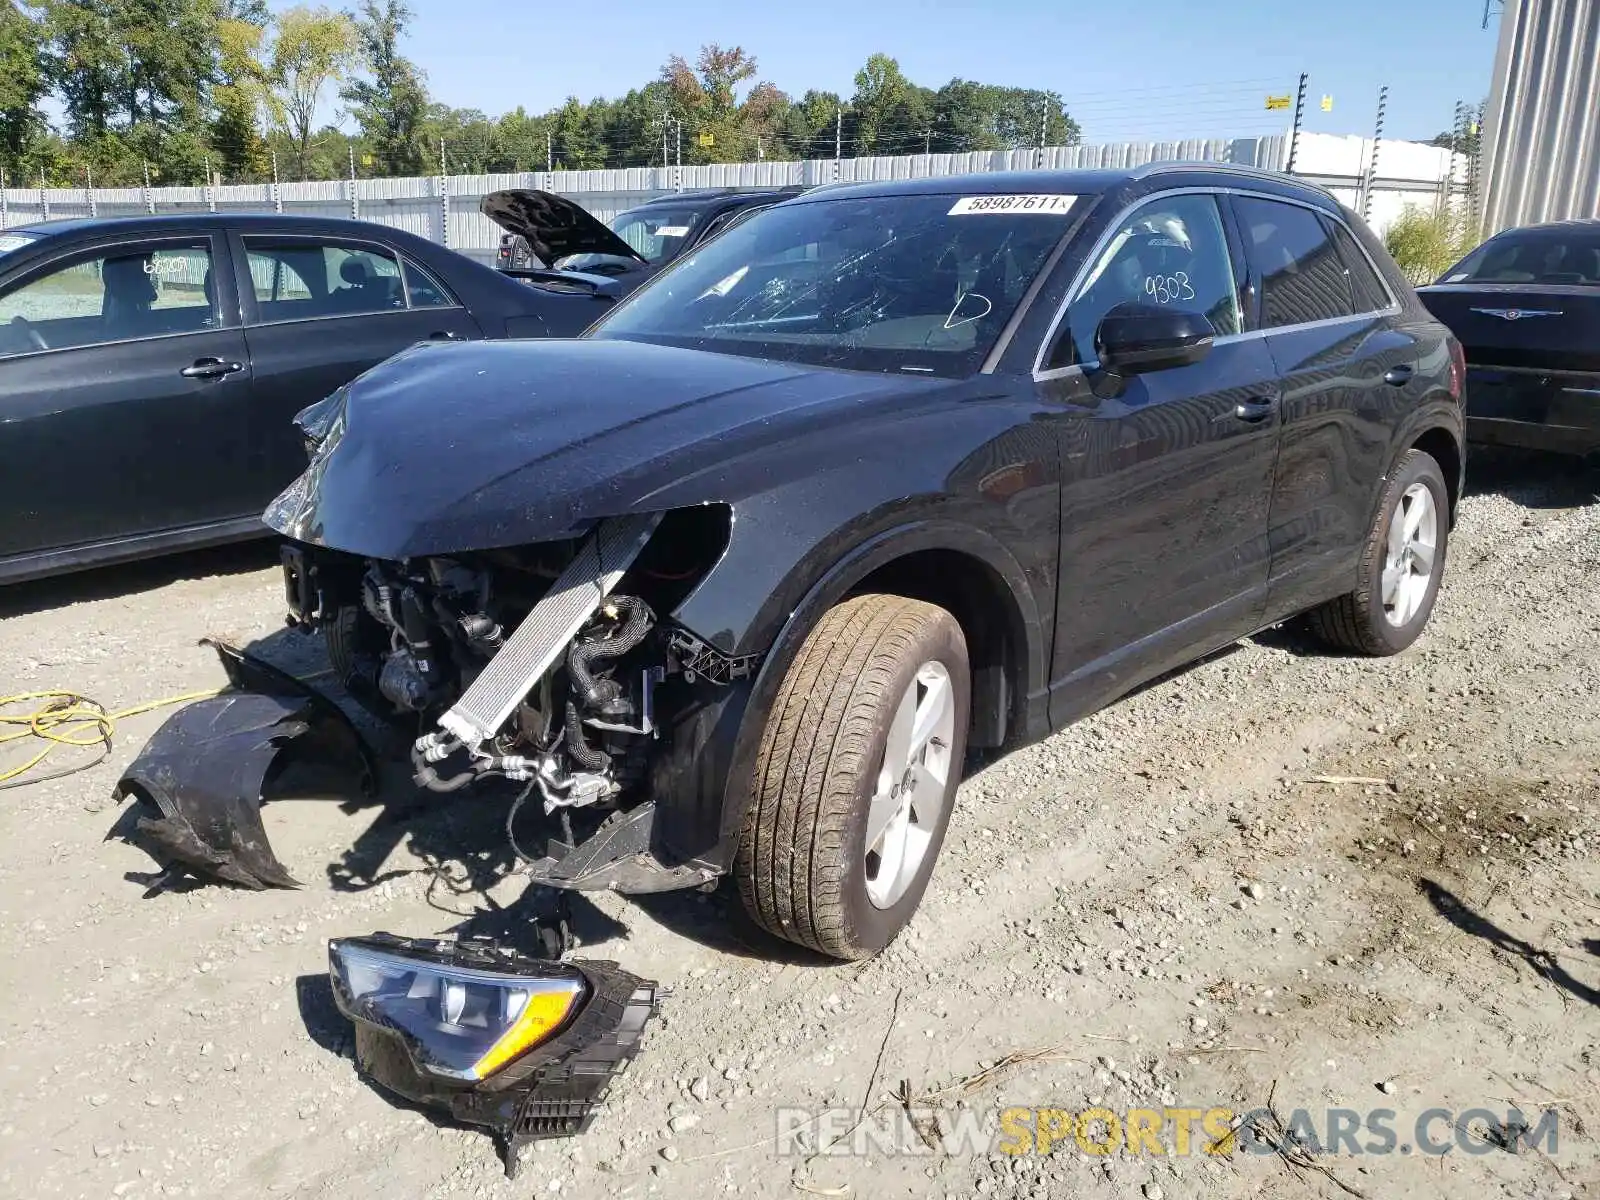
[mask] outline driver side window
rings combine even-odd
[[[1203,313],[1221,336],[1242,331],[1238,291],[1225,229],[1215,198],[1207,194],[1184,194],[1151,200],[1132,212],[1115,231],[1068,310],[1068,336],[1058,341],[1049,368],[1097,362],[1095,338],[1101,319],[1115,306],[1122,303]]]
[[[125,245],[75,259],[29,280],[0,296],[0,356],[100,345],[134,339],[200,332],[217,324],[209,239]]]

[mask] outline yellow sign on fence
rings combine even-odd
[[[709,132],[701,132],[698,137],[698,141],[700,146],[708,148],[714,146],[714,135]]]
[[[1292,103],[1292,97],[1288,95],[1278,96],[1272,96],[1270,95],[1266,97],[1265,106],[1266,110],[1285,110],[1290,108]]]

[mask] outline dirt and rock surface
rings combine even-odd
[[[840,967],[787,951],[743,926],[729,891],[580,906],[581,954],[615,958],[675,989],[641,1056],[587,1136],[530,1150],[516,1183],[506,1182],[490,1140],[394,1105],[359,1079],[325,983],[327,937],[370,930],[517,934],[526,925],[495,812],[484,802],[358,808],[289,799],[267,807],[267,828],[304,890],[261,894],[211,887],[141,901],[142,855],[103,836],[114,817],[111,785],[163,714],[125,720],[110,760],[85,773],[0,795],[0,1196],[599,1197],[604,1196],[1213,1197],[1278,1196],[1568,1197],[1600,1195],[1600,758],[1600,513],[1594,476],[1533,459],[1476,461],[1433,627],[1413,651],[1386,662],[1323,656],[1293,627],[1268,632],[968,777],[930,895],[907,934],[875,961]],[[118,707],[222,681],[202,634],[253,642],[296,671],[319,670],[318,649],[281,630],[281,587],[269,549],[245,547],[7,590],[0,598],[0,692],[66,687]],[[868,1105],[880,1130],[905,1093],[925,1127],[997,1130],[1003,1107],[1273,1109],[1326,1134],[1329,1109],[1393,1111],[1394,1152],[1353,1154],[1368,1133],[1328,1154],[1087,1155],[1070,1136],[1048,1155],[977,1152],[782,1154],[774,1144],[780,1111]],[[1495,1144],[1509,1109],[1536,1114],[1556,1109],[1559,1144],[1511,1154]],[[1411,1131],[1427,1109],[1452,1110],[1428,1129],[1450,1154],[1417,1154]]]

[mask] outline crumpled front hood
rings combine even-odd
[[[286,537],[373,558],[395,559],[511,546],[579,536],[598,518],[704,502],[732,502],[769,481],[737,478],[739,456],[837,423],[867,406],[907,405],[941,384],[921,378],[837,371],[618,340],[549,340],[422,344],[386,360],[301,417],[321,439],[308,470],[269,506],[262,519]],[[835,433],[833,440],[866,463],[868,450]],[[810,469],[796,456],[794,470]]]

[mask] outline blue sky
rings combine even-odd
[[[691,58],[704,42],[741,45],[758,59],[761,76],[796,96],[810,86],[850,94],[854,72],[874,50],[892,54],[913,81],[936,87],[954,77],[1060,91],[1090,139],[1269,133],[1288,123],[1263,107],[1267,91],[1289,92],[1302,69],[1310,74],[1307,129],[1340,133],[1370,132],[1379,84],[1390,85],[1387,137],[1425,139],[1449,127],[1457,99],[1476,104],[1487,92],[1499,24],[1481,30],[1482,0],[1343,0],[1310,4],[1289,0],[1232,0],[1224,4],[1168,0],[803,0],[732,4],[701,0],[520,4],[486,0],[411,0],[416,17],[405,52],[425,69],[434,99],[495,114],[518,107],[539,112],[571,96],[617,95],[650,79],[673,52]],[[1335,98],[1331,114],[1319,109],[1324,93]]]

